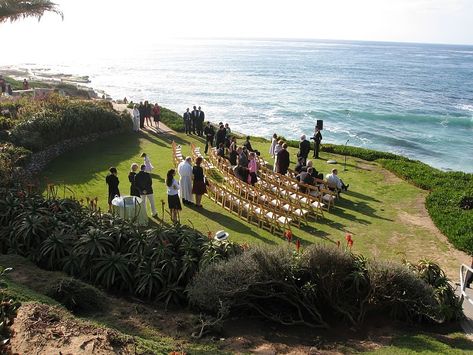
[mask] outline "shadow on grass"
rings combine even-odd
[[[41,175],[47,177],[49,181],[54,183],[57,181],[63,180],[70,184],[82,184],[91,180],[94,175],[103,171],[109,167],[116,166],[125,160],[129,159],[138,155],[140,151],[140,146],[139,141],[142,136],[130,132],[104,138],[90,144],[82,146],[68,152],[54,160],[47,166]],[[56,176],[50,174],[52,171],[59,172]],[[123,174],[123,170],[118,173]]]
[[[419,334],[411,336],[404,335],[394,339],[392,345],[398,348],[408,350],[411,352],[424,352],[428,351],[439,354],[446,353],[450,353],[450,349],[445,349],[445,346],[461,351],[473,350],[473,342],[465,338],[449,338],[449,337],[436,334]],[[434,339],[440,343],[433,342]]]
[[[349,196],[352,196],[359,199],[369,201],[380,203],[383,202],[372,197],[352,190],[350,190],[345,193]]]
[[[227,231],[237,231],[243,234],[251,236],[264,242],[269,244],[276,245],[277,243],[269,239],[262,237],[252,229],[256,229],[257,227],[240,221],[237,217],[231,217],[226,215],[219,212],[210,211],[204,208],[199,208],[192,206],[190,208],[199,213],[204,217],[217,222],[227,229]],[[189,221],[181,221],[183,224]]]
[[[356,218],[357,217],[342,210],[340,208],[343,208],[347,210],[351,210],[360,214],[373,218],[392,222],[394,220],[380,216],[376,212],[378,211],[370,206],[367,202],[363,201],[355,202],[351,200],[346,199],[342,199],[338,200],[336,207],[341,207],[334,213],[334,214],[343,218],[346,218],[350,220],[358,221],[363,224],[372,224],[368,221],[364,221],[367,223],[363,223],[364,220]],[[350,196],[355,196],[348,192],[347,195]]]
[[[324,231],[319,230],[316,228],[310,225],[301,225],[301,227],[299,229],[310,234],[310,235],[327,241],[331,241],[331,239],[327,237],[330,235],[330,234]],[[311,244],[314,242],[312,241],[309,243]],[[318,221],[314,223],[318,223],[319,219]],[[296,235],[295,235],[296,237],[298,236]]]

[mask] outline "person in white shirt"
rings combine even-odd
[[[273,171],[276,172],[277,162],[277,154],[282,150],[282,146],[283,146],[284,142],[283,140],[279,140],[275,146],[273,153],[274,153],[274,162]]]
[[[276,154],[274,153],[275,151],[276,145],[278,144],[277,135],[275,132],[272,137],[271,145],[269,151],[270,155],[274,158]]]
[[[330,175],[329,173],[326,177],[327,182],[329,189],[333,190],[337,189],[341,191],[347,191],[349,186],[349,184],[345,185],[342,180],[338,177],[338,171],[335,167],[334,170],[333,168]]]
[[[180,177],[180,196],[184,204],[193,204],[192,183],[192,164],[191,166],[192,158],[188,157],[179,164],[177,169]]]
[[[140,113],[138,109],[138,107],[135,103],[133,110],[133,130],[134,132],[138,132],[140,128]]]
[[[168,204],[171,214],[171,220],[175,223],[179,220],[178,216],[179,212],[182,208],[179,197],[178,192],[179,194],[179,184],[174,177],[176,172],[173,168],[167,172],[166,182],[168,199]]]

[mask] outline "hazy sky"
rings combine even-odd
[[[31,50],[40,50],[60,46],[65,49],[81,46],[86,46],[100,50],[105,40],[117,41],[158,41],[164,38],[183,37],[266,37],[396,41],[442,43],[473,44],[473,0],[293,0],[289,1],[271,0],[182,0],[154,1],[136,0],[132,1],[114,0],[56,0],[64,14],[64,22],[59,16],[47,15],[38,23],[35,19],[0,25],[0,42],[3,46],[8,45],[11,49],[20,51],[19,47],[27,47]]]

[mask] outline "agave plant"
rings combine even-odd
[[[72,247],[72,239],[69,232],[64,229],[58,230],[57,228],[49,237],[45,239],[41,245],[40,253],[40,257],[42,260],[46,260],[46,264],[48,268],[53,269],[62,268],[62,264],[66,255],[70,254]]]
[[[32,214],[23,214],[22,217],[14,221],[12,226],[12,230],[10,234],[10,248],[17,253],[21,255],[30,255],[35,248],[36,250],[46,237],[48,232],[47,220],[44,216]]]
[[[164,283],[164,279],[161,270],[154,261],[148,259],[140,264],[135,274],[136,286],[135,291],[137,295],[140,295],[150,299],[158,293],[162,288]]]
[[[123,290],[131,290],[133,285],[133,279],[131,269],[130,255],[126,254],[116,253],[112,251],[111,253],[99,257],[94,260],[94,270],[96,274],[95,281],[108,289],[116,288]]]

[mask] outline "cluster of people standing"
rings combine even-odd
[[[188,205],[194,205],[202,209],[202,197],[207,191],[207,184],[204,176],[204,172],[201,166],[203,159],[198,157],[192,167],[192,158],[188,157],[178,165],[177,172],[180,177],[179,181],[175,179],[176,169],[171,169],[167,172],[166,181],[168,199],[168,203],[173,223],[179,220],[179,212],[182,208],[179,196],[181,196],[183,204]],[[147,207],[147,201],[149,201],[153,218],[157,218],[157,212],[154,199],[151,172],[154,168],[147,154],[143,153],[141,156],[144,160],[141,166],[136,163],[132,163],[128,177],[130,184],[130,196],[135,196],[140,197],[145,208]],[[115,197],[120,196],[118,173],[116,167],[111,167],[106,178],[106,183],[108,186],[108,197],[109,211],[112,211],[112,201]]]
[[[159,130],[159,124],[161,120],[161,107],[156,103],[153,105],[147,101],[134,105],[133,110],[133,129],[136,133],[141,129],[145,129],[145,125],[150,126],[156,126]]]
[[[189,135],[191,134],[195,134],[201,137],[203,136],[203,129],[205,118],[205,114],[203,110],[202,112],[201,106],[198,107],[194,106],[192,112],[188,107],[183,115],[183,119],[185,128],[185,133]]]

